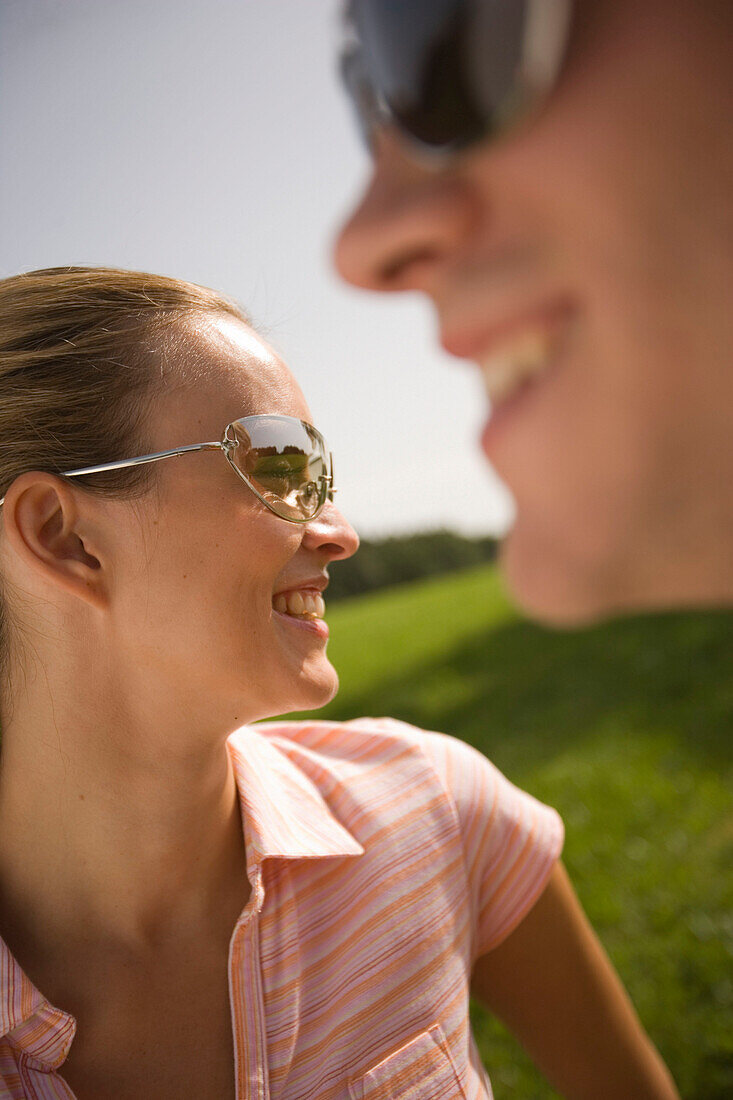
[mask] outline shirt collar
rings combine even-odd
[[[267,725],[258,728],[251,726],[242,727],[229,736],[228,744],[234,767],[241,805],[247,853],[247,872],[251,882],[258,866],[265,858],[301,859],[361,855],[365,850],[334,816],[316,785],[264,731]]]
[[[267,858],[301,859],[361,855],[365,850],[333,815],[317,787],[268,736],[255,728],[245,726],[234,732],[227,742],[234,768],[244,828],[248,879],[254,884],[263,860]],[[76,1030],[76,1022],[73,1017],[50,1004],[27,977],[0,936],[0,1037],[6,1037],[27,1057],[34,1059],[46,1070],[57,1070],[66,1058]]]
[[[37,1061],[42,1068],[49,1070],[57,1069],[66,1058],[76,1029],[76,1021],[72,1016],[54,1007],[36,988],[23,972],[4,941],[0,937],[0,1037],[6,1037],[27,1056]]]

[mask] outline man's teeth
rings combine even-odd
[[[325,614],[325,602],[320,594],[311,590],[298,590],[277,595],[273,601],[273,606],[276,611],[295,617],[309,619],[323,618]]]
[[[526,332],[485,357],[479,364],[488,396],[492,404],[503,400],[518,389],[524,381],[538,375],[550,366],[557,341],[555,337],[545,332],[533,331]]]

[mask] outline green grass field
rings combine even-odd
[[[484,567],[339,603],[330,610],[331,639],[329,653],[342,678],[340,694],[320,715],[338,720],[363,715],[391,715],[427,728],[450,732],[479,748],[519,785],[558,808],[565,820],[567,835],[564,858],[582,902],[630,992],[643,1021],[667,1061],[686,1100],[729,1100],[733,1093],[733,618],[724,612],[644,616],[576,632],[551,632],[525,622],[508,604],[494,568]],[[498,1023],[475,1005],[471,1007],[474,1030],[498,1100],[511,1097],[545,1100],[558,1096],[542,1080],[520,1048]]]

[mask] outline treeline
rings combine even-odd
[[[415,580],[494,560],[497,548],[497,541],[490,537],[466,537],[449,530],[442,530],[374,540],[364,538],[356,555],[348,560],[333,562],[329,567],[330,581],[327,593],[329,601]]]

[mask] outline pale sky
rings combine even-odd
[[[340,507],[364,536],[449,526],[470,533],[498,533],[506,527],[511,509],[508,495],[491,474],[476,444],[486,405],[475,371],[439,351],[430,306],[412,296],[375,296],[344,286],[330,267],[330,239],[369,168],[335,75],[338,0],[0,0],[0,274],[69,263],[102,264],[156,271],[211,286],[237,299],[292,369],[334,454]]]

